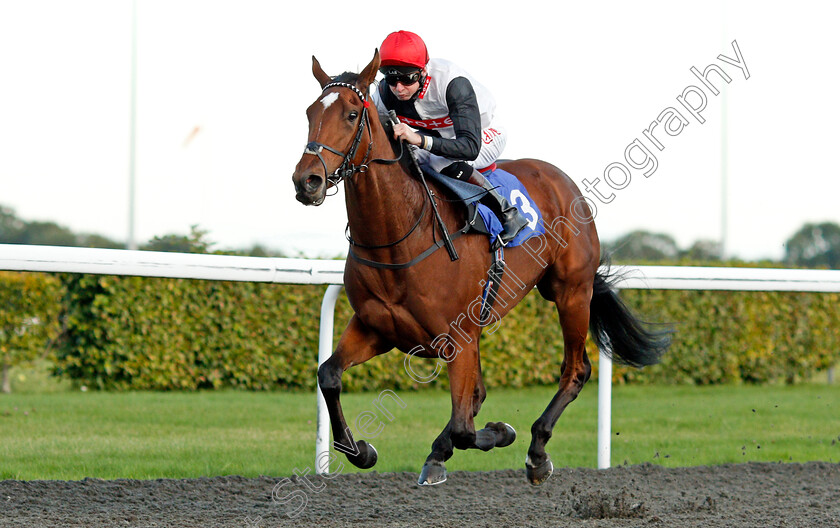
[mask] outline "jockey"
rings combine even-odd
[[[394,128],[394,137],[415,146],[415,153],[419,163],[441,174],[477,185],[488,191],[480,201],[491,209],[504,226],[500,236],[502,244],[507,244],[529,223],[518,210],[488,182],[482,174],[491,172],[506,143],[505,131],[494,119],[495,102],[489,91],[458,66],[443,59],[430,59],[424,42],[418,35],[407,31],[398,31],[388,35],[380,46],[381,71],[385,77],[372,96],[380,114],[387,115],[389,110],[395,110],[400,122]]]

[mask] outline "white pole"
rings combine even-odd
[[[726,260],[729,254],[728,209],[728,132],[728,109],[727,101],[728,87],[724,86],[722,89],[721,112],[721,129],[720,160],[721,182],[721,198],[720,202],[721,206],[720,245],[720,260]],[[727,16],[725,2],[721,3],[722,41],[724,45],[723,49],[726,49],[727,39]]]
[[[133,0],[131,18],[131,60],[130,65],[131,71],[130,104],[130,123],[129,156],[128,225],[127,250],[138,250],[136,236],[135,215],[136,199],[135,195],[136,189],[135,175],[136,167],[136,113],[137,83],[137,1]]]
[[[329,285],[323,298],[321,309],[318,363],[319,367],[332,355],[335,304],[342,289],[342,285]],[[323,474],[328,473],[328,468],[321,468],[321,457],[324,452],[329,453],[330,445],[329,441],[330,431],[330,421],[325,399],[317,383],[316,378],[317,412],[316,453],[315,462],[316,474]]]
[[[598,435],[597,458],[598,469],[605,469],[610,467],[611,433],[611,395],[612,361],[603,351],[599,351],[598,400]]]
[[[721,223],[720,246],[720,257],[722,261],[727,258],[729,249],[728,234],[728,150],[727,95],[728,91],[725,86],[722,91],[721,116],[721,145],[720,149],[721,193]]]

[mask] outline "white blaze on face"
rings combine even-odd
[[[332,92],[323,97],[320,101],[323,105],[325,110],[338,99],[338,92]]]

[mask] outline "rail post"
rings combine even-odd
[[[342,287],[341,285],[329,285],[324,295],[321,306],[319,340],[318,367],[330,358],[333,348],[333,335],[335,306]],[[318,384],[316,375],[317,414],[315,469],[317,475],[328,473],[328,468],[322,468],[320,460],[324,452],[329,453],[330,445],[329,446],[330,427],[329,416],[325,399]]]
[[[611,461],[611,400],[612,378],[612,360],[600,349],[599,354],[598,395],[598,416],[597,439],[597,465],[598,469],[605,469],[610,467]]]

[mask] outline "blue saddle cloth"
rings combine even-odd
[[[513,174],[498,168],[489,174],[484,175],[489,182],[496,187],[498,192],[509,200],[530,223],[505,247],[512,247],[520,245],[533,236],[538,236],[545,233],[541,212],[536,204],[531,198],[527,190]],[[470,220],[473,224],[473,230],[489,235],[491,246],[503,229],[501,223],[494,213],[486,206],[477,202],[487,192],[480,187],[454,178],[448,177],[424,167],[424,172],[427,176],[452,192],[466,204],[470,212]]]

